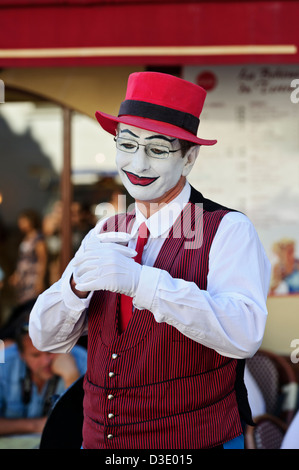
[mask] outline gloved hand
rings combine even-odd
[[[86,292],[101,290],[108,290],[112,292],[117,292],[132,297],[134,296],[138,285],[142,267],[132,258],[136,256],[136,251],[125,246],[131,237],[129,234],[110,232],[91,236],[85,247],[83,254],[75,256],[73,276],[77,291]]]

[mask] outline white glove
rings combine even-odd
[[[134,297],[138,285],[142,267],[132,258],[136,256],[136,251],[119,243],[111,242],[117,240],[125,244],[131,238],[129,234],[121,233],[103,233],[103,234],[92,236],[86,244],[83,254],[75,256],[73,277],[76,284],[76,289],[82,292],[87,292],[101,290],[106,290],[123,294]]]
[[[132,237],[130,234],[123,232],[111,232],[99,233],[93,232],[90,236],[88,240],[82,248],[84,253],[88,251],[98,250],[100,243],[116,243],[121,244],[126,246]],[[75,258],[78,257],[76,253]]]

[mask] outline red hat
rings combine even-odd
[[[150,131],[193,142],[202,145],[212,145],[216,143],[216,140],[209,140],[198,138],[197,133],[199,122],[199,117],[202,110],[206,95],[206,91],[201,87],[190,82],[168,74],[153,72],[136,72],[129,76],[125,100],[121,104],[118,117],[116,117],[97,111],[95,115],[103,129],[113,135],[116,135],[116,128],[118,123],[123,123]]]

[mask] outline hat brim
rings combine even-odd
[[[161,134],[192,142],[195,144],[211,146],[217,143],[217,140],[209,140],[200,138],[181,128],[171,124],[137,116],[124,115],[119,117],[115,117],[108,114],[97,111],[95,114],[97,120],[103,129],[112,135],[116,135],[116,131],[118,123],[122,123],[153,132],[157,132]]]

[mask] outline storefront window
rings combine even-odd
[[[249,64],[245,65],[204,67],[190,66],[184,68],[183,77],[204,87],[208,91],[199,131],[202,137],[219,139],[214,148],[201,150],[190,179],[206,196],[243,212],[253,221],[273,267],[270,294],[275,295],[299,294],[299,178],[298,89],[299,65],[258,65]]]

